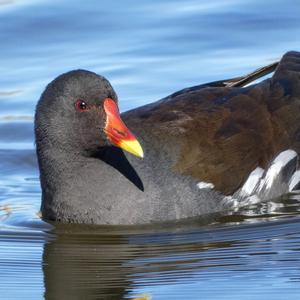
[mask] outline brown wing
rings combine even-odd
[[[191,176],[199,180],[213,183],[218,190],[226,194],[231,194],[239,188],[252,170],[259,166],[264,168],[277,153],[288,148],[292,148],[300,154],[300,53],[294,52],[288,52],[281,60],[278,66],[274,63],[268,70],[277,67],[273,77],[258,84],[247,87],[224,87],[225,80],[214,83],[183,90],[172,95],[162,100],[130,112],[126,115],[131,121],[132,126],[138,126],[142,122],[144,130],[141,135],[150,136],[153,141],[148,141],[148,146],[160,148],[164,151],[169,151],[174,160],[174,170],[178,173]],[[238,85],[243,84],[239,81],[245,79],[245,83],[249,82],[249,75],[236,79],[231,80]]]

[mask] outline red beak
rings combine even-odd
[[[104,130],[111,143],[139,157],[143,158],[143,152],[142,148],[140,144],[136,138],[126,126],[122,120],[120,116],[119,110],[117,105],[115,101],[109,98],[104,100],[104,109],[106,113],[107,118],[106,119],[106,125]]]

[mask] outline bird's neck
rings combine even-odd
[[[90,185],[92,180],[96,177],[99,185],[104,177],[111,176],[109,181],[113,181],[120,177],[124,177],[140,190],[144,190],[143,182],[139,175],[139,171],[143,169],[138,158],[126,154],[120,149],[113,146],[104,147],[92,155],[88,155],[82,153],[55,147],[49,148],[43,146],[41,149],[37,144],[37,153],[39,165],[41,184],[43,195],[49,202],[58,191],[69,189],[69,190]]]
[[[65,180],[70,178],[80,172],[81,166],[84,165],[86,158],[80,153],[71,150],[67,150],[60,147],[45,145],[39,146],[41,145],[37,144],[37,154],[40,173],[40,177],[42,190],[43,194],[47,193],[55,194],[56,191]]]

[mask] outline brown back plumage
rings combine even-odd
[[[138,110],[138,116],[143,119],[143,126],[152,126],[152,130],[156,135],[168,137],[170,143],[174,143],[174,138],[179,146],[179,153],[174,170],[182,175],[189,175],[201,181],[212,182],[217,190],[227,195],[236,191],[245,181],[250,172],[258,166],[265,168],[272,158],[281,151],[290,148],[300,152],[300,53],[294,52],[288,52],[281,60],[279,64],[275,63],[266,68],[262,68],[260,75],[264,75],[276,67],[273,77],[262,82],[248,87],[235,87],[259,77],[259,72],[254,72],[248,76],[216,82],[178,92],[158,102]]]

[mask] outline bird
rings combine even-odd
[[[300,52],[289,51],[279,61],[245,76],[200,85],[184,89],[155,102],[120,113],[117,94],[107,79],[90,71],[76,70],[62,74],[48,84],[37,103],[35,115],[35,138],[42,194],[41,211],[44,220],[66,223],[101,224],[114,225],[149,224],[195,218],[202,218],[210,214],[233,211],[237,207],[257,201],[264,201],[299,188],[298,155],[300,151]],[[274,71],[274,76],[253,84],[253,80]]]

